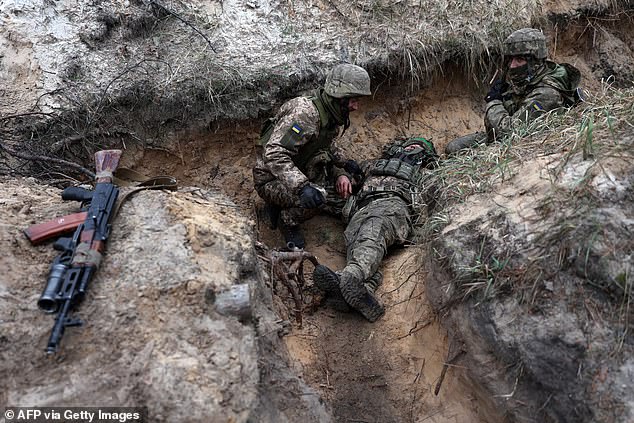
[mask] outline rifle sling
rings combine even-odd
[[[54,219],[43,223],[32,225],[23,231],[26,236],[33,245],[37,245],[49,239],[74,230],[86,220],[87,212],[80,212]],[[119,177],[125,175],[126,179],[140,181],[128,192],[119,198],[112,211],[111,222],[117,215],[122,205],[133,195],[140,191],[152,189],[162,189],[174,191],[178,189],[176,177],[168,176],[160,176],[148,178],[134,171],[125,168],[123,172],[116,171]],[[124,181],[119,185],[130,185]]]
[[[137,184],[134,189],[124,194],[117,203],[113,211],[112,220],[115,219],[122,205],[136,193],[145,190],[158,190],[162,189],[176,191],[178,187],[176,178],[169,176],[156,176],[158,177],[147,178]],[[126,168],[126,175],[131,171]],[[120,175],[117,170],[117,175]]]

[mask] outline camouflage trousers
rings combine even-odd
[[[411,210],[407,203],[399,196],[387,194],[387,196],[362,200],[360,208],[355,211],[344,233],[347,251],[347,262],[345,268],[339,272],[342,280],[350,278],[356,283],[362,283],[368,280],[377,272],[382,260],[386,254],[388,247],[405,241],[412,230]]]
[[[332,182],[324,184],[323,179],[316,183],[325,189],[327,194],[325,204],[317,208],[312,209],[308,209],[300,207],[299,198],[297,194],[290,192],[288,188],[278,180],[274,179],[264,183],[258,184],[256,179],[255,189],[258,194],[263,200],[272,205],[279,206],[282,210],[280,215],[281,223],[288,226],[295,226],[319,214],[329,214],[337,217],[341,217],[341,212],[345,202],[338,194]]]

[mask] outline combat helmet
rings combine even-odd
[[[504,53],[505,57],[518,56],[531,56],[540,61],[547,58],[547,50],[546,39],[543,33],[539,30],[532,28],[523,28],[514,32],[505,39],[504,44]]]
[[[383,153],[383,157],[387,159],[394,158],[398,158],[410,164],[426,167],[434,167],[437,163],[439,157],[432,141],[420,136],[414,136],[410,137],[396,137],[393,142],[384,147]],[[408,150],[407,147],[417,144],[418,148]]]
[[[340,64],[335,66],[327,77],[324,87],[325,93],[334,98],[345,98],[371,95],[370,86],[370,78],[366,70],[359,66],[350,64]]]

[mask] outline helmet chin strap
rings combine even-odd
[[[348,106],[349,102],[349,98],[344,98],[340,99],[340,105],[341,115],[343,119],[344,122],[343,127],[343,131],[341,135],[343,135],[345,132],[350,126],[350,121],[349,116],[350,112]]]

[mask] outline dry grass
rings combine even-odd
[[[435,188],[437,206],[431,216],[419,231],[421,243],[439,234],[443,227],[450,223],[448,213],[454,205],[468,201],[471,195],[481,193],[493,195],[498,188],[522,171],[522,163],[551,155],[554,165],[546,170],[551,184],[548,192],[538,193],[535,208],[540,214],[540,224],[546,228],[535,234],[532,247],[538,247],[541,253],[533,253],[536,258],[531,262],[519,265],[526,271],[540,269],[531,276],[507,267],[509,257],[514,256],[519,251],[506,251],[502,254],[484,253],[477,254],[475,262],[460,270],[469,274],[468,282],[460,281],[462,293],[466,295],[477,293],[487,297],[503,288],[508,279],[498,277],[502,273],[515,274],[527,283],[532,292],[524,296],[529,300],[535,297],[535,285],[554,255],[561,257],[554,267],[561,268],[572,266],[569,257],[575,257],[574,265],[581,268],[576,274],[619,300],[623,309],[630,311],[629,304],[634,295],[632,275],[626,261],[634,255],[634,241],[619,234],[609,234],[597,214],[599,208],[622,207],[626,215],[632,207],[631,201],[622,205],[612,204],[600,196],[591,184],[592,178],[602,173],[608,177],[607,163],[631,163],[634,158],[632,151],[634,120],[634,89],[615,89],[606,81],[601,91],[587,101],[562,114],[551,113],[528,125],[521,125],[508,137],[501,142],[477,147],[446,160],[430,177],[427,183]],[[608,242],[614,242],[607,256],[611,261],[623,263],[623,271],[610,280],[599,280],[590,264],[600,259],[591,255]],[[571,172],[578,172],[577,176],[571,178]]]
[[[448,59],[461,63],[465,71],[472,75],[480,75],[491,66],[489,58],[498,51],[502,40],[515,29],[530,25],[538,12],[538,2],[502,1],[470,1],[466,2],[421,0],[420,2],[356,1],[351,3],[340,0],[330,0],[329,4],[336,10],[346,10],[346,14],[334,14],[342,23],[340,31],[344,37],[352,41],[352,45],[358,46],[357,52],[352,52],[351,56],[362,62],[368,61],[377,67],[385,67],[410,80],[412,90],[419,88],[421,81],[428,81],[433,74],[442,71],[442,66]],[[364,52],[369,52],[372,59],[366,59]]]
[[[499,142],[463,151],[459,154],[443,161],[443,165],[431,176],[435,186],[442,186],[437,201],[445,207],[463,201],[471,194],[489,192],[495,184],[503,182],[513,177],[520,169],[519,164],[534,158],[563,153],[563,158],[558,166],[551,171],[551,175],[554,180],[560,177],[563,170],[573,157],[582,156],[583,160],[594,160],[594,164],[598,166],[599,158],[611,156],[624,157],[633,157],[628,144],[621,143],[619,137],[621,133],[634,127],[634,89],[615,90],[608,83],[604,83],[602,92],[562,114],[550,113],[528,124],[521,124],[506,138]]]

